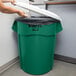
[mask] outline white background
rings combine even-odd
[[[69,57],[76,58],[76,4],[65,4],[61,5],[50,5],[48,6],[48,10],[54,12],[59,15],[62,19],[63,31],[58,34],[57,37],[57,41],[55,53],[61,55]]]
[[[18,56],[18,52],[16,51],[18,51],[17,46],[17,40],[16,36],[14,36],[13,32],[11,28],[12,28],[12,25],[16,17],[17,19],[18,15],[16,14],[11,14],[7,15],[9,14],[4,14],[0,13],[0,66],[4,65],[5,64],[11,60],[17,57]],[[27,2],[28,4],[28,0],[19,0],[20,1]],[[14,6],[9,5],[12,7]],[[17,7],[16,6],[16,8],[17,8]],[[18,1],[18,0],[17,0],[17,1]]]

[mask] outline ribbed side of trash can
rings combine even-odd
[[[30,25],[23,22],[17,21],[16,21],[13,26],[13,30],[17,32],[18,34],[19,51],[20,63],[20,65],[24,72],[26,72],[30,74],[37,75],[39,75],[44,74],[48,72],[53,68],[54,58],[54,52],[56,40],[56,34],[62,30],[62,28],[60,22],[55,22],[51,24],[51,23],[47,25],[38,25],[30,26]]]
[[[34,75],[38,74],[36,75],[41,74],[42,74],[46,73],[51,70],[53,66],[53,63],[54,59],[53,61],[54,57],[54,49],[55,43],[54,45],[55,39],[55,37],[53,37],[49,38],[51,37],[46,38],[48,37],[36,36],[25,37],[23,36],[19,36],[19,45],[20,49],[19,47],[20,51],[20,56],[21,68],[26,72],[32,74],[36,74]]]

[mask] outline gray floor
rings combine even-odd
[[[74,64],[72,64],[60,61],[55,60],[54,66],[53,70],[47,73],[48,74],[40,75],[36,75],[39,76],[76,76],[76,65]],[[8,71],[3,72],[0,76],[37,76],[35,75],[30,75],[22,71],[19,66],[19,63],[16,63],[16,64],[7,70]]]

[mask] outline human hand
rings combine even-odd
[[[21,10],[16,9],[5,5],[2,3],[0,5],[0,12],[5,13],[11,14],[16,13],[20,16],[25,17],[27,17],[27,15],[25,14],[26,13]],[[11,2],[13,5],[15,2],[15,0],[3,0],[1,1],[7,2]]]
[[[27,16],[24,11],[18,10],[17,14],[20,16],[24,17],[28,17]]]
[[[10,14],[17,13],[19,16],[26,17],[28,16],[25,14],[26,13],[21,10],[10,7],[5,5],[1,5],[0,8],[0,12]]]

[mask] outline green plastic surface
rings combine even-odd
[[[56,34],[62,30],[62,27],[60,22],[57,22],[52,24],[39,26],[29,27],[29,25],[18,21],[15,21],[12,28],[13,28],[14,31],[18,33],[18,37],[19,49],[20,60],[21,68],[26,72],[30,74],[37,75],[39,75],[44,74],[48,72],[53,68],[54,58],[54,51],[56,39]]]

